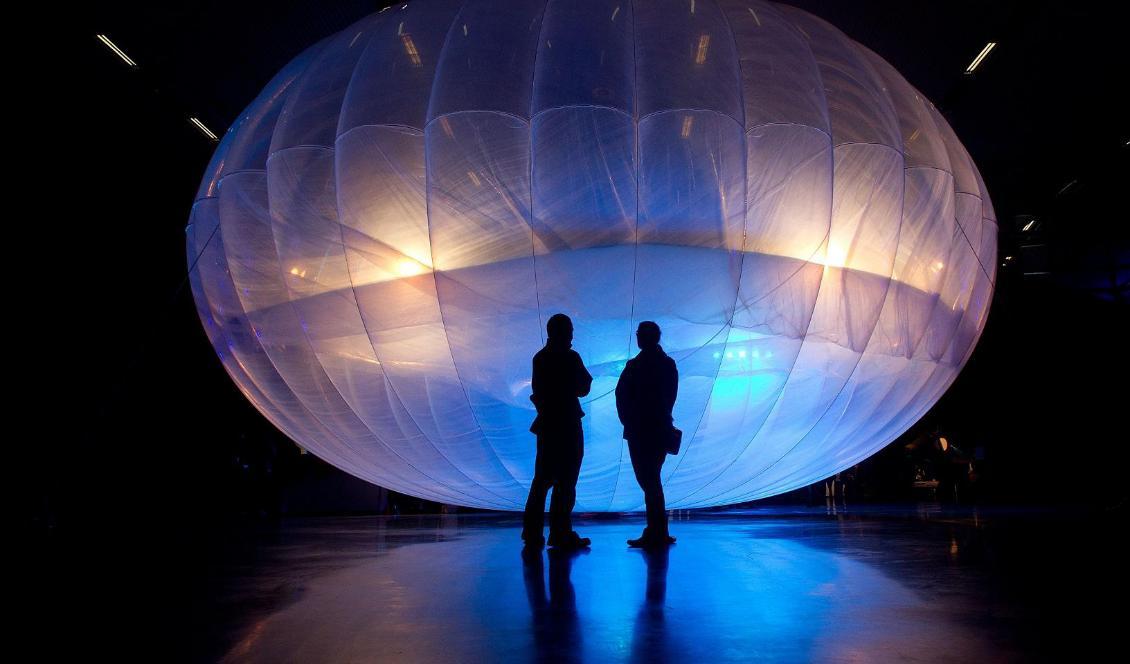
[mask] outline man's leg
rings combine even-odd
[[[555,471],[553,494],[550,507],[550,536],[557,541],[565,541],[559,538],[571,537],[573,531],[571,523],[571,513],[575,505],[576,495],[576,486],[583,457],[583,432],[578,421],[575,430],[564,432],[560,440],[556,441],[558,453],[555,459]]]
[[[635,475],[640,486],[644,493],[647,518],[647,528],[645,532],[647,539],[664,540],[668,535],[668,525],[665,510],[665,499],[662,486],[660,472],[666,453],[661,447],[652,447],[641,441],[629,441],[629,450]]]
[[[668,523],[665,507],[665,498],[661,481],[661,468],[667,452],[661,448],[653,450],[648,461],[647,475],[648,486],[645,490],[645,501],[649,535],[659,541],[665,541],[669,534]]]
[[[549,470],[548,457],[550,453],[543,436],[539,434],[537,442],[537,450],[535,464],[535,471],[525,507],[522,540],[533,543],[540,541],[543,537],[545,504],[547,492],[552,484],[552,476]]]

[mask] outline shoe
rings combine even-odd
[[[524,546],[527,548],[541,548],[545,546],[546,542],[545,538],[540,535],[529,537],[523,535]]]
[[[571,550],[587,548],[591,545],[591,539],[586,537],[580,537],[575,531],[562,538],[557,538],[551,535],[548,541],[548,545],[553,548]]]
[[[637,548],[650,548],[675,544],[676,538],[669,535],[664,538],[656,538],[645,535],[641,537],[627,540],[628,547]]]

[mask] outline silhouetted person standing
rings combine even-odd
[[[641,538],[628,540],[628,544],[635,547],[664,546],[675,541],[669,534],[664,495],[660,477],[661,468],[667,453],[667,444],[673,432],[672,411],[678,392],[678,372],[674,361],[663,350],[659,344],[661,332],[659,326],[650,320],[639,323],[636,335],[640,353],[627,362],[616,387],[616,402],[619,418],[624,427],[623,437],[627,440],[634,472],[645,497],[647,518],[647,525]]]
[[[546,495],[552,486],[553,491],[550,509],[550,547],[577,548],[588,546],[591,540],[579,536],[571,528],[571,514],[576,498],[576,486],[584,449],[581,419],[584,415],[578,399],[589,394],[592,377],[585,368],[580,357],[571,347],[573,327],[569,316],[559,313],[552,316],[547,323],[547,344],[533,357],[531,400],[537,409],[537,417],[529,430],[537,435],[537,451],[534,476],[526,505],[522,537],[528,547],[544,545],[543,526]]]

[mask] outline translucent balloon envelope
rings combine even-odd
[[[398,491],[447,503],[520,510],[532,477],[535,452],[529,387],[531,358],[544,342],[544,322],[557,311],[573,317],[575,346],[596,380],[584,405],[585,457],[578,489],[578,510],[632,510],[643,504],[622,439],[612,393],[640,320],[656,320],[681,374],[675,422],[685,433],[682,451],[662,469],[669,508],[730,504],[788,491],[847,468],[876,451],[912,425],[950,386],[982,331],[994,283],[997,226],[987,192],[968,154],[938,111],[883,60],[813,15],[779,4],[723,0],[624,2],[428,0],[377,13],[307,50],[272,80],[224,137],[204,178],[187,233],[193,292],[207,333],[233,380],[264,415],[302,446],[343,470]]]

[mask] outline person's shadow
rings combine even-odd
[[[581,661],[582,642],[574,588],[571,579],[572,564],[577,557],[588,553],[589,549],[561,550],[549,548],[545,554],[549,559],[549,591],[547,596],[542,551],[539,547],[526,547],[522,550],[523,574],[527,597],[531,610],[535,661]]]
[[[638,611],[633,630],[631,649],[631,661],[638,662],[666,661],[669,647],[665,622],[665,607],[670,547],[665,546],[638,550],[647,565],[647,575],[644,599]]]

